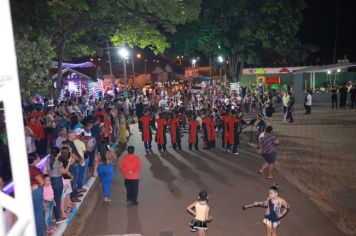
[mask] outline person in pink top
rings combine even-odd
[[[124,176],[125,181],[125,185],[127,193],[127,202],[131,205],[136,205],[138,204],[137,200],[138,192],[139,178],[139,174],[141,167],[141,162],[140,157],[134,154],[135,148],[132,146],[127,147],[128,155],[124,156],[120,162],[120,169]]]
[[[47,230],[47,233],[51,234],[55,232],[58,229],[53,225],[52,221],[52,218],[53,208],[55,205],[56,204],[54,200],[54,192],[51,183],[50,176],[46,174],[42,177],[44,177],[45,184],[43,188],[43,198],[45,213],[45,222]]]

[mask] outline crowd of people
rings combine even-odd
[[[128,99],[107,97],[96,101],[83,93],[83,97],[72,96],[63,101],[53,103],[37,98],[30,102],[23,103],[25,134],[33,201],[35,214],[37,236],[53,233],[57,230],[57,225],[66,220],[77,202],[81,202],[81,197],[88,190],[86,184],[90,178],[98,175],[102,184],[106,202],[110,202],[110,183],[113,177],[113,171],[112,164],[116,158],[115,151],[118,143],[125,144],[130,134],[129,124],[127,122],[130,118],[130,108],[126,106]],[[1,136],[0,140],[1,162],[1,188],[12,179],[6,136],[6,130],[4,113],[2,109],[1,114]],[[46,159],[44,166],[39,165],[42,159]],[[11,221],[11,216],[7,219]]]
[[[63,222],[88,189],[86,183],[92,177],[99,176],[102,187],[105,202],[111,202],[110,196],[116,158],[115,150],[118,144],[126,144],[131,133],[130,125],[136,123],[141,133],[143,145],[147,152],[152,152],[152,146],[156,144],[159,151],[166,151],[169,145],[178,152],[183,149],[198,150],[200,146],[208,150],[218,149],[217,143],[221,144],[222,150],[239,156],[240,135],[242,130],[250,126],[257,126],[258,133],[249,140],[257,142],[260,155],[266,160],[258,171],[262,176],[268,170],[267,179],[274,179],[273,166],[276,160],[278,140],[272,133],[273,128],[267,124],[277,107],[283,107],[283,121],[293,123],[294,102],[293,89],[289,86],[283,94],[273,90],[266,92],[242,87],[239,92],[229,90],[223,86],[207,86],[196,92],[189,83],[172,85],[152,86],[142,89],[134,88],[130,89],[128,98],[106,95],[102,98],[95,99],[84,91],[80,97],[73,94],[64,97],[64,101],[53,101],[43,100],[39,97],[23,103],[25,132],[31,183],[36,220],[36,227],[38,235],[55,232],[59,223]],[[140,158],[134,154],[135,147],[129,146],[127,155],[120,162],[120,169],[124,176],[127,193],[127,200],[130,205],[137,205],[139,174],[141,167]],[[0,125],[1,177],[1,184],[11,180],[10,163],[7,150],[6,129],[2,112]],[[306,114],[311,114],[312,92],[308,91],[305,100]],[[208,207],[201,207],[207,199],[207,192],[199,194],[199,207],[207,211]],[[39,168],[38,163],[48,155],[44,168]],[[184,146],[182,140],[184,135],[188,135],[188,145]],[[251,111],[255,112],[249,116],[249,122],[245,118]],[[263,206],[271,207],[268,200]],[[193,204],[188,211],[192,213]],[[198,145],[201,139],[204,145]],[[192,227],[198,229],[195,222]],[[271,189],[277,194],[277,189]],[[206,231],[204,223],[202,229]],[[355,92],[351,89],[350,94]]]

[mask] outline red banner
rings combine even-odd
[[[265,78],[265,83],[268,84],[280,84],[280,77],[276,77],[272,78]]]

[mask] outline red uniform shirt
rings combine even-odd
[[[150,130],[150,122],[151,118],[152,117],[145,115],[141,117],[140,120],[142,123],[143,128],[142,133],[143,131],[143,141],[146,142],[151,141]]]
[[[224,127],[224,141],[227,142],[228,140],[229,135],[228,128],[228,120],[230,116],[227,114],[225,114],[222,118],[223,123]]]
[[[156,142],[159,144],[163,144],[165,143],[164,136],[164,127],[167,123],[166,119],[160,118],[156,120],[157,124],[157,138]]]
[[[173,117],[170,122],[171,132],[171,137],[172,143],[176,143],[177,131],[178,124],[179,120],[177,117]]]
[[[205,125],[207,132],[207,141],[211,141],[212,140],[211,137],[211,122],[210,118],[206,117],[202,120],[205,124]]]
[[[211,140],[214,141],[216,140],[216,133],[215,132],[216,124],[215,120],[211,120],[210,124],[211,128]]]
[[[228,122],[228,143],[230,144],[234,144],[234,129],[235,121],[235,117],[231,116],[230,114],[228,117],[227,124]]]
[[[197,128],[199,125],[200,124],[199,121],[195,120],[194,119],[191,123],[190,127],[190,131],[189,142],[190,144],[194,144],[196,140]]]

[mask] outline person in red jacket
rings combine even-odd
[[[229,115],[227,111],[222,111],[222,115],[221,113],[223,125],[222,140],[222,148],[225,148],[226,142],[227,144],[228,136],[228,123]]]
[[[156,136],[155,138],[158,145],[158,149],[159,151],[163,148],[164,151],[166,151],[166,141],[167,143],[166,136],[166,129],[167,121],[165,117],[164,118],[164,113],[160,113],[159,116],[160,117],[156,120],[157,126]]]
[[[35,144],[37,152],[40,156],[46,154],[47,150],[47,145],[45,138],[45,134],[44,129],[41,123],[41,114],[43,113],[37,112],[32,112],[29,116],[29,121],[27,125],[33,131],[35,138]]]
[[[227,124],[228,128],[227,133],[228,131],[228,137],[226,151],[229,151],[232,146],[234,143],[234,135],[235,119],[235,110],[231,110],[230,114],[227,119]]]
[[[215,148],[216,140],[216,121],[215,121],[213,116],[211,115],[210,119],[211,119],[210,125],[211,127],[211,141],[210,146],[211,148]]]
[[[204,133],[204,149],[210,149],[211,137],[211,121],[209,116],[207,114],[202,120],[202,125]]]
[[[197,116],[195,114],[193,118],[193,119],[190,124],[189,135],[189,150],[192,150],[192,147],[194,143],[195,150],[199,151],[198,150],[198,132],[200,124],[199,121],[196,120]]]
[[[148,113],[147,110],[144,115],[140,118],[140,121],[142,125],[142,139],[144,143],[145,149],[148,150],[148,149],[151,150],[152,148],[152,143],[151,145],[152,137],[152,133],[150,127],[151,117]]]
[[[128,155],[124,156],[120,162],[120,169],[124,176],[125,182],[125,186],[127,194],[127,202],[131,205],[136,205],[139,203],[137,202],[139,183],[139,173],[141,169],[141,162],[140,157],[134,154],[135,148],[132,146],[127,147]]]
[[[181,150],[181,146],[180,131],[180,127],[179,129],[180,124],[179,119],[177,115],[177,114],[172,113],[172,115],[169,123],[171,130],[171,140],[174,151],[175,149],[176,151],[178,145],[178,149]]]

